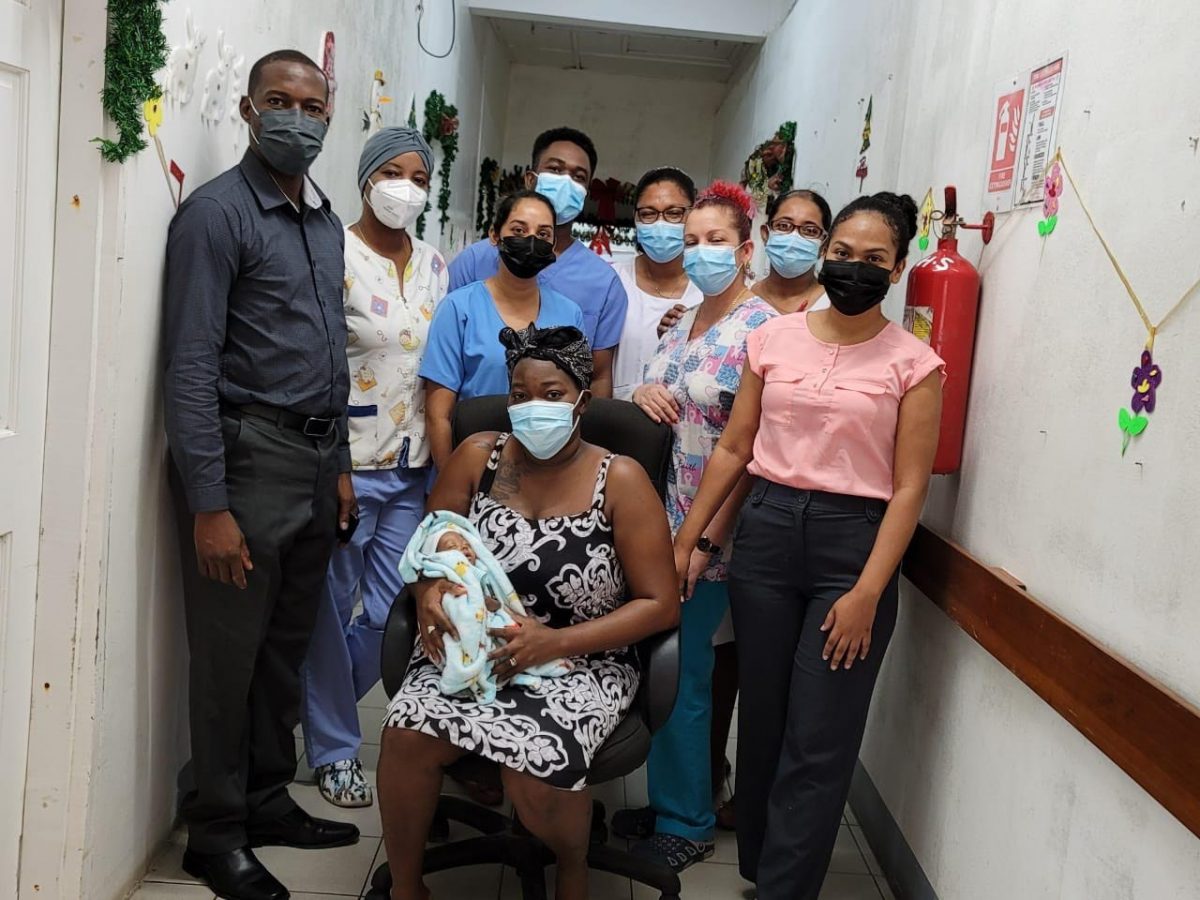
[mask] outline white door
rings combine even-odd
[[[28,742],[50,320],[61,31],[61,0],[0,0],[0,897],[17,897],[17,872]]]

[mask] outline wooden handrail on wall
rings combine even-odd
[[[902,574],[986,649],[1129,775],[1192,832],[1200,837],[1200,711],[1118,656],[1113,654],[1009,580],[980,562],[959,546],[921,525],[904,558]]]

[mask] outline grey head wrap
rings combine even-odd
[[[430,146],[418,130],[407,126],[396,126],[382,129],[369,138],[362,150],[358,168],[358,182],[360,191],[364,190],[371,174],[389,160],[407,152],[415,152],[421,157],[427,172],[433,175],[433,155]]]
[[[580,330],[572,326],[553,327],[542,329],[532,324],[525,329],[517,330],[507,327],[500,332],[499,339],[506,349],[506,363],[510,380],[514,368],[523,359],[530,358],[552,362],[569,375],[581,390],[589,388],[593,373],[593,361],[591,348]]]

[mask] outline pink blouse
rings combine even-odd
[[[820,342],[808,329],[806,312],[774,318],[751,333],[747,340],[748,367],[763,380],[762,411],[749,473],[794,488],[890,500],[893,492],[893,466],[899,405],[904,394],[934,371],[940,371],[944,382],[944,363],[928,345],[890,321],[877,336],[858,344],[842,345]]]

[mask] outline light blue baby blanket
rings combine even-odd
[[[494,701],[498,686],[488,654],[504,644],[502,640],[489,635],[488,630],[515,625],[513,614],[525,615],[524,608],[509,579],[470,521],[455,513],[443,510],[429,513],[417,529],[409,543],[400,563],[400,574],[405,583],[411,584],[422,578],[444,578],[466,588],[465,596],[446,592],[442,598],[443,608],[458,632],[458,639],[443,634],[445,658],[441,668],[440,691],[448,696],[470,695],[477,703],[488,704]],[[568,660],[558,660],[527,669],[511,678],[511,683],[535,689],[541,687],[541,678],[560,676],[573,668]],[[477,559],[473,565],[463,552],[457,550],[437,551],[442,536],[451,531],[458,533],[469,543]],[[495,600],[498,608],[489,610],[487,598]]]

